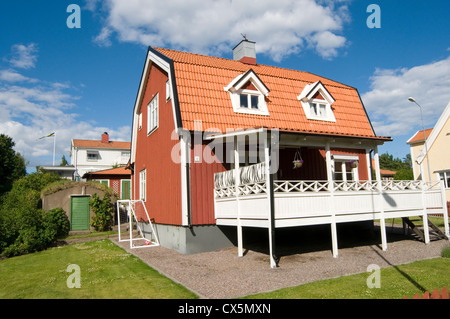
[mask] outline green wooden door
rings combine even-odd
[[[89,206],[90,196],[71,196],[71,230],[89,230],[90,207]]]
[[[131,198],[131,194],[130,190],[131,182],[130,180],[122,180],[121,183],[121,199],[126,200]]]

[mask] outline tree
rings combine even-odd
[[[65,157],[65,155],[63,155],[61,161],[60,165],[58,166],[68,166],[68,163]]]
[[[11,189],[14,181],[26,175],[26,164],[24,159],[19,153],[15,152],[13,148],[15,144],[11,137],[4,134],[0,134],[0,197]]]

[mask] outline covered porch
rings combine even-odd
[[[259,227],[268,229],[270,262],[272,268],[277,266],[275,239],[275,228],[315,225],[330,225],[331,237],[331,248],[333,257],[338,258],[337,223],[379,220],[380,226],[382,250],[387,250],[387,241],[385,219],[392,218],[419,216],[423,217],[425,236],[425,243],[429,243],[427,220],[428,214],[445,212],[447,208],[444,188],[442,182],[432,185],[423,181],[385,181],[381,179],[378,157],[378,147],[383,141],[372,139],[357,139],[353,138],[288,134],[261,129],[212,136],[211,139],[226,139],[233,142],[234,165],[230,170],[215,174],[215,187],[214,192],[215,216],[217,225],[237,227],[238,256],[243,256],[242,227]],[[257,152],[257,163],[251,165],[249,157],[252,153],[250,141],[258,140],[258,147],[252,152]],[[310,164],[294,169],[294,160],[299,160],[299,155],[302,161],[311,160]],[[445,234],[449,239],[448,218],[447,214],[443,214],[445,221]],[[375,163],[374,167],[370,166],[372,155]],[[305,175],[309,179],[294,179]],[[286,163],[292,164],[291,171]],[[244,136],[253,136],[247,140]]]

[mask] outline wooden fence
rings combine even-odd
[[[438,289],[436,289],[430,294],[427,290],[421,297],[418,293],[414,295],[412,299],[450,299],[450,291],[447,291],[447,287],[444,286],[440,292]],[[406,296],[402,299],[408,299],[408,297]]]

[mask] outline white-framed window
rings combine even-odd
[[[314,101],[316,102],[311,102],[309,103],[310,107],[310,115],[313,116],[317,117],[326,118],[327,116],[327,107],[326,103],[318,101]]]
[[[450,188],[450,170],[446,170],[448,171],[443,171],[439,172],[440,181],[441,180],[445,181],[444,182],[445,188]]]
[[[230,93],[231,100],[234,112],[239,113],[259,115],[269,115],[265,97],[269,95],[269,90],[259,78],[251,69],[244,74],[240,74],[231,81],[224,89],[226,91]]]
[[[138,125],[140,131],[142,127],[142,113],[143,112],[139,113],[138,118]]]
[[[148,105],[147,124],[147,134],[149,134],[153,132],[158,127],[159,115],[159,94],[156,94],[153,98]]]
[[[146,169],[144,169],[139,172],[139,198],[140,200],[145,201],[146,199]]]
[[[306,118],[312,120],[319,120],[323,121],[336,122],[331,106],[335,101],[331,95],[320,81],[314,83],[306,85],[299,96],[297,97],[301,102]]]
[[[337,155],[333,155],[334,177],[334,181],[342,181],[346,182],[357,181],[359,180],[358,168],[358,161],[359,157],[355,155],[341,155],[335,154]]]
[[[107,186],[109,187],[110,185],[109,181],[110,182],[108,179],[95,179],[94,181]]]
[[[88,149],[87,154],[87,161],[99,161],[97,160],[101,159],[100,155],[98,151],[89,151]]]

